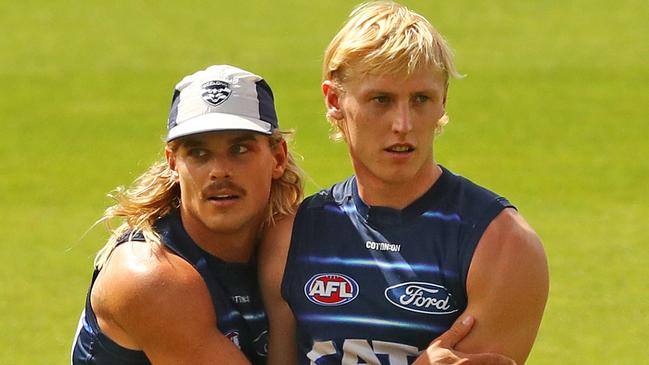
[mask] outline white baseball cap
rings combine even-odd
[[[171,109],[169,114],[167,142],[183,136],[212,131],[235,130],[248,130],[269,135],[279,127],[271,88],[262,77],[229,65],[215,65],[185,77],[176,85],[173,96]]]

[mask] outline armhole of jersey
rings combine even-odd
[[[92,337],[92,342],[96,344],[95,346],[103,351],[107,352],[110,356],[128,361],[134,364],[145,364],[149,363],[148,356],[141,350],[134,350],[122,346],[103,332],[100,326],[92,305],[91,297],[93,288],[101,270],[95,268],[92,277],[84,305],[84,309],[82,312],[73,344],[71,356],[72,360],[71,364],[74,364],[74,351],[81,335],[81,331],[84,330]],[[134,235],[123,235],[116,244],[115,247],[127,242],[146,242],[142,236]]]
[[[506,208],[512,208],[517,209],[505,197],[496,197],[487,206],[484,212],[480,217],[477,224],[473,227],[465,240],[465,243],[460,246],[464,248],[464,252],[460,256],[462,261],[461,266],[462,270],[461,277],[464,288],[466,288],[468,273],[475,251],[479,242],[490,223]]]
[[[298,207],[291,231],[291,236],[289,244],[289,249],[284,267],[281,285],[281,294],[283,299],[290,304],[288,300],[293,289],[294,284],[292,278],[295,278],[291,270],[297,266],[294,263],[300,249],[299,244],[295,239],[300,235],[298,231],[302,226],[302,222],[311,199],[307,198]]]
[[[86,297],[84,309],[84,314],[85,318],[83,318],[90,327],[90,328],[93,333],[98,330],[100,330],[96,316],[92,307],[91,299],[92,291],[94,287],[95,282],[99,274],[100,270],[94,269],[92,277],[88,291]]]

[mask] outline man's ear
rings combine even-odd
[[[450,83],[446,82],[443,97],[443,104],[444,110],[446,107],[448,92],[448,88],[449,84]]]
[[[165,150],[165,158],[169,167],[169,168],[172,172],[172,176],[177,183],[178,180],[178,174],[176,168],[176,161],[174,152],[168,147],[166,147]]]
[[[288,149],[286,141],[283,139],[274,146],[272,151],[274,160],[274,164],[272,172],[272,179],[279,179],[284,173],[287,167],[288,163]]]
[[[340,104],[341,98],[341,92],[339,88],[330,80],[325,80],[322,84],[322,90],[324,95],[324,99],[327,109],[327,117],[332,120],[339,121],[343,119],[343,115]]]

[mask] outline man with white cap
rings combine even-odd
[[[117,203],[106,210],[103,220],[120,219],[124,222],[113,231],[107,244],[97,255],[93,277],[74,341],[72,364],[260,364],[265,362],[268,335],[266,318],[258,292],[254,255],[261,229],[277,215],[290,213],[302,197],[302,177],[287,148],[283,132],[279,132],[272,91],[261,77],[231,66],[218,65],[185,77],[175,88],[169,118],[164,160],[154,164],[127,189],[118,188],[114,196]]]

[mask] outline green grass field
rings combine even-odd
[[[201,2],[193,0],[163,4],[153,1],[23,1],[0,7],[0,118],[3,141],[0,145],[0,229],[0,364],[67,364],[72,337],[90,279],[93,254],[102,246],[107,233],[99,226],[86,233],[110,202],[105,194],[117,186],[129,183],[160,155],[172,86],[184,75],[215,63],[230,63],[264,75],[275,91],[282,126],[298,130],[294,145],[310,178],[307,188],[311,193],[348,175],[351,170],[344,145],[330,143],[319,88],[321,54],[354,3],[340,0],[318,2],[282,1]],[[403,1],[429,18],[446,36],[456,52],[457,65],[468,78],[452,83],[449,98],[450,124],[436,144],[436,159],[446,166],[510,198],[538,231],[544,242],[551,270],[551,291],[547,310],[528,364],[637,364],[649,361],[646,338],[649,333],[649,124],[649,2],[642,0],[595,1]]]

